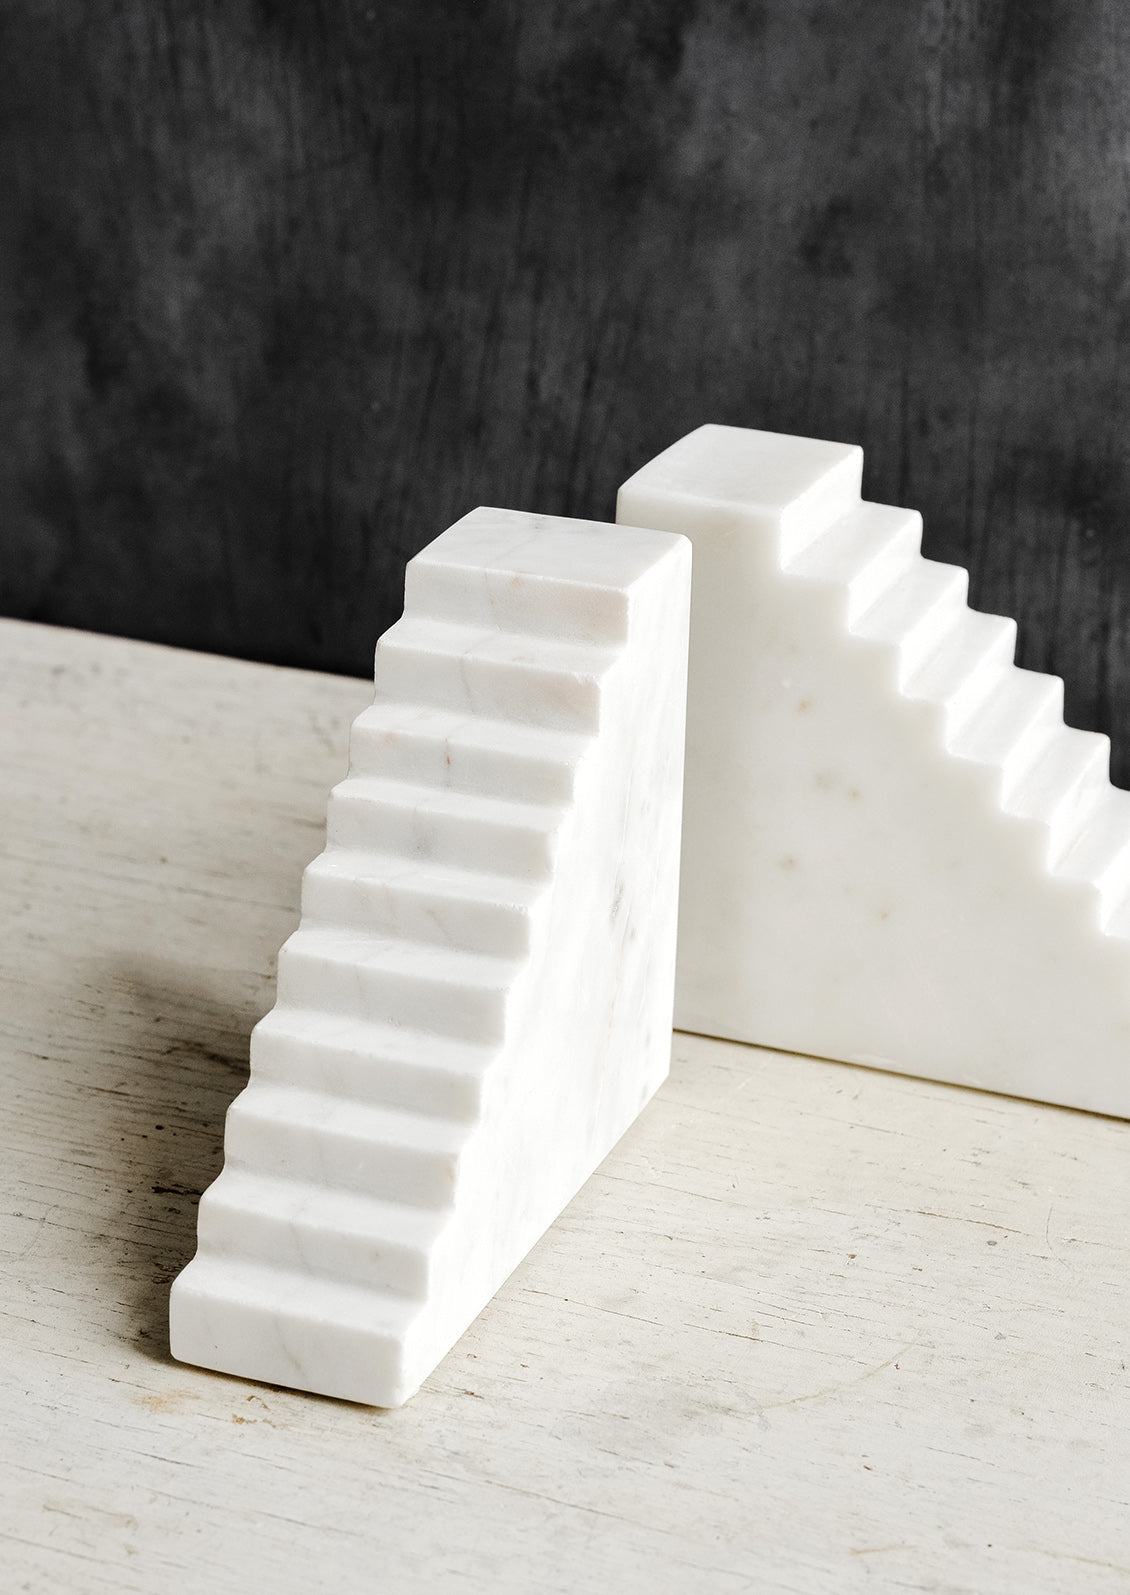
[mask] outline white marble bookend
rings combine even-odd
[[[1064,726],[1062,681],[1014,667],[1015,622],[968,609],[966,571],[922,558],[918,514],[860,500],[861,450],[843,444],[709,425],[682,439],[625,483],[618,499],[621,520],[687,534],[695,544],[676,1021],[681,1028],[1130,1117],[1130,795],[1109,785],[1107,738]]]
[[[405,615],[378,643],[375,702],[353,725],[350,775],[330,796],[327,847],[304,875],[301,925],[279,953],[277,1004],[252,1034],[250,1084],[228,1111],[224,1170],[200,1201],[198,1254],[172,1286],[171,1345],[177,1359],[256,1379],[388,1407],[409,1398],[636,1117],[668,1073],[673,999],[691,546],[682,536],[480,508],[450,528],[407,566]]]

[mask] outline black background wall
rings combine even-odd
[[[1069,720],[1115,734],[1117,773],[1130,780],[1130,361],[1130,7],[1122,0],[763,0],[4,0],[1,11],[0,607],[5,613],[271,660],[367,674],[375,637],[399,613],[403,560],[464,510],[480,502],[607,518],[619,480],[684,431],[709,419],[863,443],[868,496],[924,510],[927,554],[970,566],[974,604],[1021,620],[1021,663],[1067,676]]]

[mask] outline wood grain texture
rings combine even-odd
[[[364,684],[7,622],[0,626],[3,936],[0,940],[0,1385],[0,1550],[4,1588],[32,1592],[335,1592],[339,1590],[812,1595],[882,1589],[953,1595],[1115,1595],[1130,1580],[1130,1409],[1124,1339],[1130,1300],[1130,1124],[680,1035],[670,1083],[410,1405],[385,1413],[209,1374],[170,1362],[164,1331],[168,1283],[192,1251],[195,1198],[220,1165],[223,1111],[244,1079],[247,1031],[271,1000],[272,955],[295,921],[300,867],[320,848],[327,786],[342,773],[347,723],[369,696]]]
[[[868,494],[925,511],[927,553],[972,567],[974,604],[1020,619],[1022,663],[1066,676],[1071,722],[1115,734],[1117,775],[1130,782],[1130,514],[1127,265],[1130,11],[1118,0],[877,0],[862,9],[823,0],[548,0],[389,0],[189,0],[176,6],[135,0],[8,1],[0,17],[0,175],[10,197],[0,266],[1,612],[281,662],[368,673],[372,642],[397,614],[402,560],[477,502],[604,518],[620,479],[705,419],[860,442],[868,452]]]

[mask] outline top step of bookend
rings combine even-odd
[[[648,524],[677,519],[687,536],[716,536],[742,529],[780,535],[790,546],[815,534],[860,499],[863,451],[857,446],[728,426],[706,425],[689,434],[644,467],[621,488],[621,503],[632,502]]]

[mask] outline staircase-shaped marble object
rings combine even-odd
[[[965,571],[921,558],[918,514],[860,500],[861,450],[845,445],[709,425],[680,440],[622,486],[618,512],[625,521],[685,533],[695,544],[676,1024],[682,1028],[1130,1117],[1130,795],[1109,785],[1107,738],[1063,725],[1061,680],[1014,666],[1015,623],[968,609]]]
[[[667,534],[483,509],[462,519],[408,565],[404,616],[377,644],[375,702],[353,725],[350,774],[329,799],[327,848],[304,875],[301,925],[279,953],[278,1002],[252,1035],[250,1084],[228,1111],[224,1171],[200,1200],[198,1253],[173,1286],[170,1341],[176,1358],[228,1372],[379,1405],[398,1405],[414,1391],[638,1114],[668,1072],[673,992],[690,564],[689,543]]]

